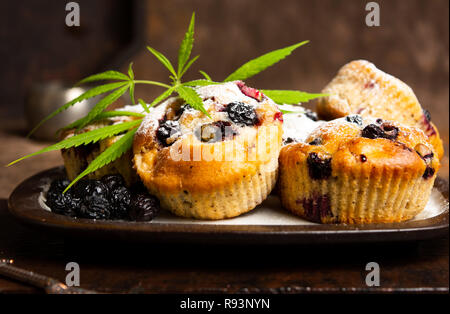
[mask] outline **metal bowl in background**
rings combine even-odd
[[[32,86],[25,100],[25,114],[27,122],[27,127],[29,131],[39,123],[42,119],[66,103],[84,93],[89,88],[81,87],[69,87],[58,81],[50,81],[52,82],[39,83]],[[37,139],[53,141],[57,139],[56,133],[59,129],[72,122],[86,115],[99,100],[102,96],[97,96],[78,103],[49,120],[33,133],[32,137]]]

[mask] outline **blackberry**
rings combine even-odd
[[[110,191],[110,198],[111,208],[110,210],[112,219],[123,219],[127,218],[128,210],[130,205],[131,199],[131,193],[125,186],[119,186],[114,189]]]
[[[305,116],[309,118],[310,120],[314,121],[318,121],[318,118],[317,113],[314,112],[308,109],[305,109]]]
[[[255,111],[253,107],[249,105],[242,102],[232,102],[227,105],[225,109],[231,121],[235,123],[250,126],[256,125],[259,121]]]
[[[349,115],[345,118],[347,122],[354,123],[360,126],[362,126],[363,122],[363,120],[361,116],[357,114],[353,115]]]
[[[367,138],[371,139],[382,138],[393,140],[397,138],[399,130],[397,127],[388,122],[385,122],[380,126],[374,124],[370,124],[365,127],[362,131],[361,136]]]
[[[107,175],[103,176],[101,180],[108,188],[111,191],[119,187],[125,186],[125,182],[123,178],[120,174],[114,174],[112,175]]]
[[[170,142],[166,141],[172,136],[180,133],[180,127],[178,121],[168,120],[164,120],[162,121],[161,121],[158,129],[156,133],[157,138],[163,146],[169,146],[174,142]]]
[[[76,211],[80,204],[79,199],[75,198],[72,194],[70,190],[63,194],[64,189],[71,183],[66,179],[57,179],[52,182],[48,191],[46,195],[46,203],[48,207],[50,207],[51,211],[55,213],[73,217],[77,216],[76,215]]]
[[[331,163],[331,157],[323,158],[319,156],[316,152],[313,152],[308,155],[307,160],[309,175],[312,179],[319,180],[328,178],[331,174],[332,170]]]
[[[137,193],[132,195],[131,199],[130,206],[128,213],[130,219],[136,221],[150,221],[158,214],[160,209],[159,204],[159,200],[155,197],[147,193]]]

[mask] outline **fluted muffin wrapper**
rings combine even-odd
[[[307,165],[299,163],[296,167],[292,167],[285,169],[282,164],[280,171],[280,195],[283,206],[292,212],[308,220],[323,223],[344,223],[357,224],[361,223],[396,222],[404,221],[412,218],[424,209],[432,189],[436,174],[427,179],[422,178],[423,172],[420,168],[419,170],[383,167],[366,167],[362,165],[355,167],[342,167],[338,172],[334,171],[329,178],[320,180],[310,179]]]
[[[206,192],[201,192],[181,191],[173,193],[169,192],[159,193],[155,191],[161,203],[162,207],[167,209],[176,215],[191,218],[213,220],[236,217],[253,209],[267,198],[276,184],[278,171],[278,159],[274,158],[268,163],[262,165],[257,173],[250,175],[246,175],[240,180],[227,186]]]

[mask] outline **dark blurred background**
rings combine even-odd
[[[23,120],[24,100],[28,90],[34,83],[51,80],[61,80],[71,84],[92,73],[113,68],[125,71],[129,62],[133,61],[137,78],[161,81],[168,81],[168,72],[145,48],[146,43],[165,54],[174,62],[177,57],[177,50],[188,24],[191,13],[196,12],[194,55],[202,55],[187,75],[186,79],[199,77],[198,70],[205,70],[216,80],[222,80],[242,63],[263,53],[307,39],[311,42],[300,48],[284,61],[249,80],[248,84],[258,88],[295,89],[318,93],[335,74],[340,67],[351,60],[361,58],[372,61],[381,69],[401,79],[412,87],[423,106],[429,109],[445,143],[448,153],[449,97],[449,0],[378,0],[381,10],[381,27],[368,27],[365,23],[365,4],[370,1],[350,0],[168,0],[125,1],[113,0],[80,0],[81,27],[66,27],[65,22],[67,1],[41,0],[22,1],[2,1],[0,5],[0,59],[2,63],[0,72],[1,94],[0,116],[3,120],[14,121],[16,126]],[[156,87],[142,86],[137,89],[137,96],[149,101],[162,91]]]

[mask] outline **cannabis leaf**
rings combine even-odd
[[[120,157],[127,151],[132,147],[133,139],[134,135],[137,130],[137,126],[133,129],[129,130],[126,134],[121,137],[104,151],[94,160],[90,163],[88,167],[74,179],[64,191],[65,192],[78,181],[86,175],[95,171],[107,164],[112,162]]]
[[[212,81],[211,77],[205,72],[200,70],[199,73],[203,75],[206,80],[211,81]]]
[[[135,86],[134,79],[134,73],[132,69],[133,62],[132,62],[129,64],[128,73],[130,81],[129,89],[129,93],[131,101],[132,104],[135,105],[134,90]]]
[[[239,80],[245,80],[257,74],[276,63],[283,59],[287,56],[291,54],[291,52],[299,47],[308,43],[310,41],[304,41],[291,46],[290,46],[267,53],[255,59],[249,61],[243,65],[231,74],[224,80],[225,82]]]
[[[91,122],[94,122],[113,117],[124,116],[129,116],[142,118],[146,116],[144,114],[130,111],[117,110],[119,111],[107,111],[103,112],[96,116],[96,118]],[[77,128],[77,129],[80,127],[84,120],[84,118],[81,118],[59,130],[59,131],[72,129]]]
[[[146,113],[149,113],[150,112],[149,108],[145,102],[145,101],[139,98],[138,101],[144,109]]]
[[[180,97],[184,99],[191,107],[202,112],[209,117],[210,117],[209,113],[206,110],[203,105],[203,101],[194,89],[181,85],[176,87],[176,90]]]
[[[154,100],[150,105],[150,107],[152,107],[168,98],[175,90],[175,87],[171,87],[165,91],[160,95],[156,98]]]
[[[275,102],[279,104],[297,104],[310,101],[310,100],[322,97],[327,96],[327,94],[315,94],[304,92],[292,90],[261,90],[264,94],[270,98]]]
[[[161,53],[149,46],[147,46],[147,48],[163,65],[171,72],[174,77],[177,77],[177,75],[171,63],[168,59],[167,57],[166,57]]]
[[[127,84],[126,82],[116,82],[95,87],[85,92],[79,96],[65,104],[47,116],[32,129],[27,136],[29,136],[32,134],[41,126],[47,121],[55,116],[60,113],[66,110],[77,103],[82,101],[99,95],[110,91],[123,86]]]
[[[200,79],[199,80],[195,80],[186,82],[181,85],[196,87],[194,86],[205,86],[209,85],[220,84],[219,82],[214,82],[210,80],[206,80]]]
[[[95,119],[98,114],[99,114],[105,109],[112,103],[115,101],[127,91],[131,84],[127,84],[111,93],[99,101],[91,110],[85,118],[83,118],[78,128],[79,129],[83,128],[85,126]]]
[[[121,72],[110,70],[111,71],[107,71],[89,76],[83,79],[74,85],[79,85],[91,82],[105,80],[120,80],[125,81],[129,80],[129,77]]]
[[[135,127],[139,126],[142,120],[134,120],[136,121],[125,122],[114,125],[108,126],[90,131],[72,136],[57,143],[33,153],[20,158],[8,164],[8,166],[12,165],[20,161],[46,152],[84,145],[97,142],[101,140],[120,133],[129,129]]]
[[[178,68],[177,75],[181,78],[185,71],[183,71],[186,63],[189,59],[193,47],[194,37],[195,12],[194,12],[191,17],[190,23],[188,29],[182,42],[179,49],[178,56]],[[189,68],[195,60],[195,57],[187,66],[186,68]]]

